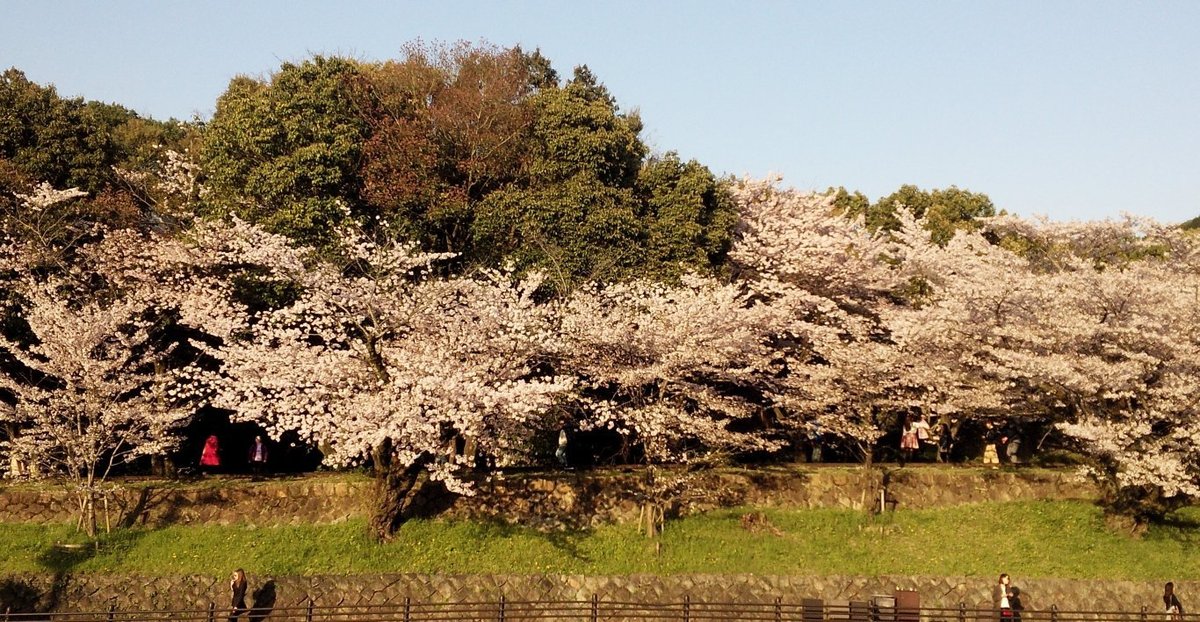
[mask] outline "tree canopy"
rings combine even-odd
[[[510,259],[523,269],[546,268],[560,290],[591,277],[620,278],[637,274],[673,278],[689,270],[713,271],[723,263],[735,220],[726,185],[699,162],[683,162],[673,153],[652,156],[641,138],[642,122],[636,113],[621,113],[614,98],[587,67],[578,67],[565,83],[538,52],[460,44],[452,46],[408,46],[402,59],[377,64],[322,57],[286,64],[267,80],[237,77],[220,98],[215,116],[205,129],[203,163],[216,211],[226,210],[305,244],[328,246],[332,230],[349,219],[369,232],[406,237],[432,252],[456,252],[462,265],[492,265]]]

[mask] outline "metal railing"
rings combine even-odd
[[[1180,616],[1148,611],[1144,606],[1138,611],[1065,610],[1056,608],[1023,610],[1015,616],[1001,616],[997,610],[968,608],[964,603],[955,608],[883,606],[867,601],[832,604],[813,599],[791,602],[778,598],[768,602],[710,602],[688,598],[681,601],[655,602],[604,600],[594,595],[590,600],[534,601],[500,599],[488,601],[434,602],[405,599],[401,602],[384,605],[319,605],[311,600],[292,606],[251,608],[238,613],[237,622],[493,622],[548,621],[593,622],[687,622],[718,621],[741,622],[1164,622],[1200,622],[1200,616],[1189,614]],[[0,612],[0,622],[231,622],[231,610],[211,604],[205,609],[158,611],[125,611],[111,607],[106,611],[30,613]]]

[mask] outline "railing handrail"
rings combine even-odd
[[[680,600],[651,601],[609,600],[594,595],[587,599],[546,599],[510,600],[503,596],[490,600],[415,600],[409,597],[398,603],[320,605],[308,596],[297,605],[248,607],[242,617],[261,622],[290,619],[395,622],[479,620],[531,620],[554,619],[550,615],[595,621],[613,618],[630,619],[674,619],[689,620],[725,619],[735,615],[740,620],[802,620],[806,622],[821,622],[830,619],[870,622],[905,620],[916,622],[934,622],[960,620],[999,622],[996,607],[940,606],[906,607],[894,602],[884,605],[869,600],[855,601],[840,599],[835,603],[808,599],[788,600],[773,595],[760,600],[705,600],[688,596]],[[232,608],[209,603],[205,608],[168,610],[121,610],[112,605],[107,610],[28,613],[0,612],[0,622],[23,622],[37,620],[72,622],[91,620],[111,622],[152,622],[226,619]],[[1060,609],[1052,605],[1047,608],[1025,609],[1020,612],[1022,619],[1058,622],[1098,622],[1136,619],[1142,622],[1200,622],[1199,614],[1168,614],[1142,606],[1138,609],[1118,610]]]

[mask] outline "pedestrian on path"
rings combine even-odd
[[[1164,589],[1163,600],[1165,611],[1170,617],[1171,620],[1181,620],[1184,613],[1183,607],[1180,602],[1174,591],[1174,587],[1173,582],[1166,582]]]
[[[1000,573],[998,581],[993,590],[993,607],[998,613],[998,618],[999,622],[1011,622],[1013,614],[1010,598],[1010,588],[1011,582],[1008,573]]]
[[[245,600],[248,584],[243,568],[238,568],[232,575],[230,583],[231,595],[231,612],[229,618],[229,622],[238,622],[238,618],[248,611]]]
[[[200,460],[201,471],[207,473],[215,472],[220,466],[219,447],[218,436],[214,434],[207,437]]]

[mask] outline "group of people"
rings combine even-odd
[[[920,455],[926,447],[935,447],[938,462],[949,462],[954,432],[949,421],[942,421],[935,431],[924,414],[906,414],[901,425],[899,446],[900,452],[899,462],[901,466]],[[997,466],[1003,461],[1010,464],[1018,464],[1020,460],[1021,443],[1019,431],[1014,422],[1003,424],[988,420],[984,424],[983,438],[984,442],[983,464]]]
[[[924,446],[937,445],[939,449],[939,459],[941,450],[941,438],[949,439],[948,430],[943,430],[941,435],[934,435],[930,425],[923,414],[906,415],[901,428],[900,445],[900,457],[899,462],[902,466],[919,454]]]
[[[1021,601],[1021,590],[1011,584],[1011,579],[1007,573],[1001,573],[993,592],[993,601],[994,607],[999,613],[999,622],[1020,622],[1023,605]],[[1166,582],[1162,598],[1165,612],[1171,620],[1181,620],[1184,613],[1183,607],[1174,591],[1174,582]]]
[[[989,420],[985,422],[983,463],[997,468],[1001,463],[1001,456],[1004,456],[1004,461],[1010,464],[1019,464],[1020,458],[1021,440],[1012,423],[1001,425]]]
[[[207,438],[199,461],[201,472],[210,473],[218,471],[222,466],[219,438],[214,433]],[[260,435],[255,438],[248,455],[248,462],[254,474],[261,475],[265,470],[268,458],[268,449],[264,438]]]

